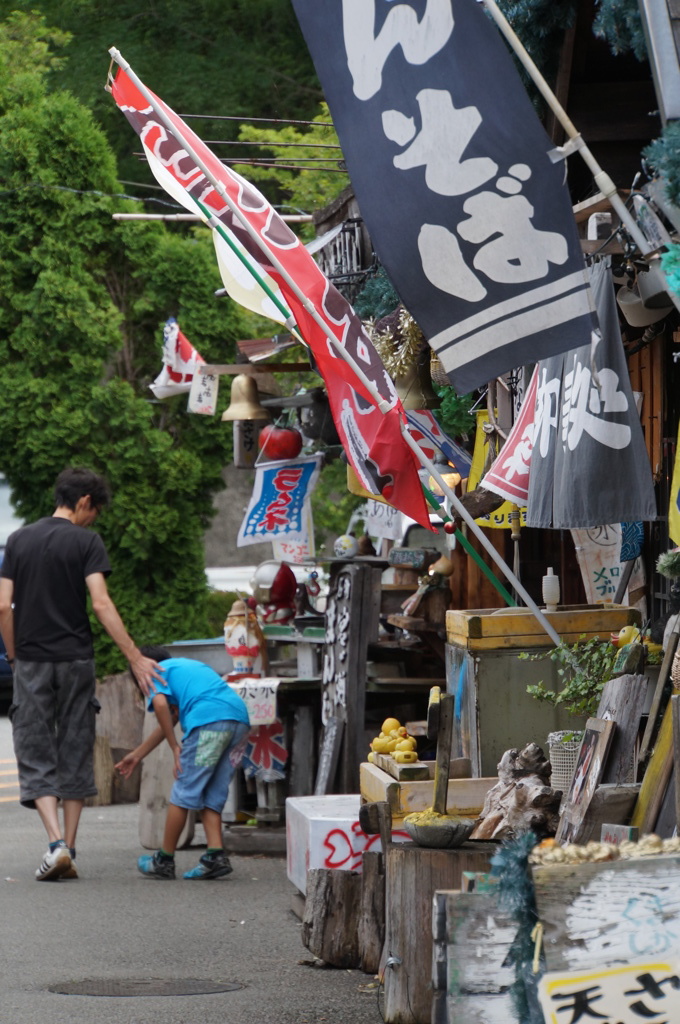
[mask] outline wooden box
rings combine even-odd
[[[365,762],[360,765],[360,791],[363,802],[388,801],[394,819],[400,819],[412,812],[424,810],[432,806],[434,789],[434,780],[410,781],[398,781],[375,765]],[[448,784],[447,813],[464,817],[477,818],[481,812],[487,792],[498,781],[496,777],[490,778],[450,779]]]
[[[553,647],[553,642],[531,611],[525,608],[504,608],[500,609],[462,610],[449,610],[446,614],[447,642],[472,651]],[[565,642],[574,643],[584,634],[587,640],[599,635],[604,641],[627,625],[641,625],[641,619],[639,609],[618,605],[582,605],[578,606],[560,606],[555,613],[546,613],[546,618]]]

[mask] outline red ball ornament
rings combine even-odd
[[[302,435],[297,429],[281,427],[270,424],[262,428],[259,437],[259,446],[264,456],[272,461],[295,458],[300,452],[302,448]]]
[[[456,527],[454,522],[444,522],[443,528],[446,533],[450,535],[455,533]]]

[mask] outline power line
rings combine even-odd
[[[233,115],[180,114],[181,118],[191,118],[209,120],[214,120],[237,121],[245,123],[262,123],[311,126],[328,127],[334,127],[333,122],[326,122],[299,120],[255,117],[245,117]]]
[[[219,145],[242,146],[261,148],[301,148],[305,149],[314,148],[324,148],[328,149],[341,150],[341,146],[336,144],[304,143],[279,142],[274,140],[270,142],[237,140],[204,140],[206,145]]]
[[[292,165],[247,159],[241,158],[242,159],[224,160],[220,162],[228,166],[233,165],[243,165],[268,168],[271,169],[286,169],[300,171],[314,172],[318,171],[332,173],[347,174],[347,171],[337,166],[333,167],[312,167],[297,165]]]

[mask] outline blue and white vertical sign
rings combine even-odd
[[[305,503],[310,496],[319,476],[321,456],[315,455],[293,460],[262,463],[257,466],[253,494],[237,537],[237,546],[245,546],[275,539],[291,541],[307,540],[307,518],[305,512]]]

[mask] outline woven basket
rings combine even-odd
[[[430,375],[432,382],[435,386],[444,387],[449,386],[450,383],[442,362],[433,350],[430,356]]]
[[[674,654],[671,671],[671,676],[673,684],[676,689],[680,688],[680,647],[679,645]]]
[[[550,733],[548,737],[549,755],[552,771],[550,784],[553,789],[562,791],[565,798],[570,788],[571,783],[576,767],[582,736],[573,730],[564,730]],[[565,739],[565,737],[575,737],[572,739]]]

